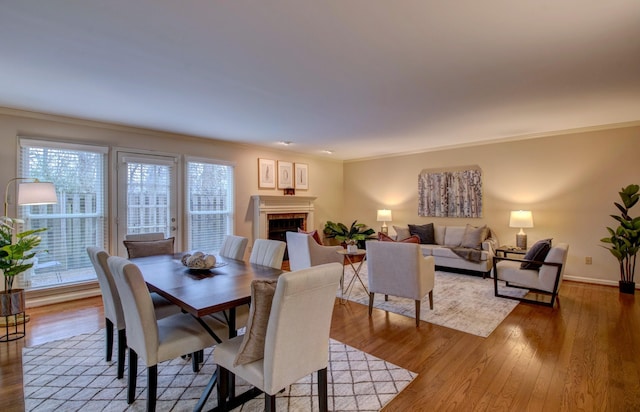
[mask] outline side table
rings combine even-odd
[[[369,294],[368,289],[363,282],[360,276],[360,272],[363,264],[366,259],[366,250],[362,249],[358,249],[354,252],[350,252],[345,249],[342,250],[337,250],[336,252],[341,255],[345,256],[351,267],[354,271],[354,275],[347,285],[346,290],[344,287],[344,264],[343,267],[342,276],[340,281],[341,293],[341,298],[340,303],[345,304],[348,299],[353,288],[354,282],[356,277],[368,295]],[[363,258],[359,263],[357,267],[353,263],[352,258],[357,256],[363,256]],[[346,291],[347,295],[347,298],[344,297]]]
[[[502,257],[509,257],[506,255],[510,254],[521,255],[523,258],[525,254],[526,256],[527,251],[526,249],[522,249],[511,246],[501,246],[497,248],[496,249],[496,255],[500,257],[500,253],[502,253]]]

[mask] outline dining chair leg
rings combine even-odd
[[[228,382],[229,373],[226,369],[218,365],[217,368],[217,373],[218,383],[217,387],[218,403],[218,409],[222,412],[226,411],[227,407],[226,403],[228,395],[228,390],[229,380]]]
[[[200,370],[199,357],[198,352],[194,352],[191,356],[192,364],[192,369],[194,373],[196,373]]]
[[[275,412],[276,410],[276,395],[269,395],[265,393],[265,403],[264,408],[265,412]]]
[[[137,353],[133,350],[129,348],[129,365],[128,384],[127,403],[130,404],[134,402],[135,398],[136,385],[137,375],[137,362],[138,358]]]
[[[420,314],[421,300],[417,299],[415,301],[415,313],[416,327],[419,327],[420,321]]]
[[[429,299],[430,309],[433,310],[433,291],[432,289],[429,293]]]
[[[112,358],[113,343],[114,325],[109,319],[105,318],[105,334],[106,350],[106,354],[105,358],[107,362],[110,362]]]
[[[147,412],[151,412],[155,411],[157,394],[157,364],[147,368],[147,378],[148,382],[147,389]]]
[[[126,339],[126,329],[122,329],[118,331],[118,341],[117,364],[117,379],[122,379],[124,374],[125,358],[126,350],[127,346]]]
[[[327,372],[327,368],[324,368],[317,371],[318,387],[318,392],[319,412],[328,412],[328,389]]]

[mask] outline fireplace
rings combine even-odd
[[[286,231],[297,231],[298,227],[304,230],[312,230],[314,227],[314,201],[317,197],[297,196],[272,196],[252,195],[254,212],[253,225],[253,235],[254,239],[273,239],[286,241],[285,235]]]

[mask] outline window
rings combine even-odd
[[[188,232],[187,249],[205,251],[211,253],[219,251],[226,235],[233,233],[234,224],[233,207],[234,192],[233,188],[234,166],[220,161],[197,159],[187,159],[187,171],[186,175],[187,185],[186,201],[187,205]]]
[[[95,279],[95,273],[86,253],[86,247],[96,245],[105,247],[107,243],[106,188],[106,160],[108,149],[104,147],[61,143],[20,138],[19,176],[54,182],[59,203],[51,205],[22,206],[18,212],[19,217],[25,221],[25,228],[36,228],[45,227],[49,229],[41,234],[42,241],[37,250],[36,261],[32,270],[17,279],[20,286],[26,289],[34,289]]]

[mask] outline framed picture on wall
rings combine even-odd
[[[258,158],[258,179],[259,177],[258,186],[261,189],[276,189],[276,169],[274,160]]]
[[[294,174],[295,180],[294,188],[302,190],[306,190],[309,188],[308,177],[309,179],[308,172],[308,165],[304,163],[295,163],[295,170]]]
[[[281,189],[293,188],[293,163],[284,161],[278,161],[278,188]]]

